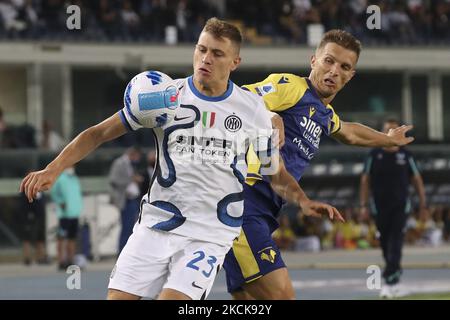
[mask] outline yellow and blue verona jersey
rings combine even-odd
[[[331,105],[324,105],[319,98],[308,78],[304,78],[293,74],[271,74],[263,81],[253,84],[243,86],[243,88],[263,97],[267,109],[277,113],[281,116],[284,122],[285,134],[285,144],[280,152],[283,158],[288,172],[298,181],[308,165],[318,151],[322,134],[330,135],[340,130],[340,121],[338,116],[334,111]],[[260,181],[248,181],[247,184],[254,187],[246,187],[249,200],[253,199],[266,204],[272,212],[272,216],[276,216],[282,204],[282,200],[272,190],[267,179],[263,177]],[[249,174],[258,175],[257,166],[249,167]],[[262,193],[265,199],[260,198]]]

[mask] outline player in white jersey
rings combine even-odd
[[[242,184],[247,174],[247,166],[245,162],[246,141],[250,140],[260,154],[269,152],[271,132],[272,133],[271,116],[265,109],[263,101],[260,97],[242,89],[229,80],[225,92],[220,96],[211,97],[203,94],[197,89],[192,76],[176,81],[179,91],[178,97],[180,105],[173,121],[159,128],[154,129],[158,155],[157,168],[147,196],[143,200],[141,219],[153,229],[168,231],[173,233],[223,245],[228,245],[239,235],[243,205]],[[133,130],[143,128],[134,119],[129,109],[125,106],[120,114],[125,125]]]
[[[239,234],[242,222],[243,204],[243,183],[247,174],[246,154],[250,146],[259,154],[261,163],[266,164],[262,173],[271,175],[272,187],[287,200],[297,203],[303,208],[306,214],[317,215],[325,214],[342,219],[336,209],[328,205],[309,200],[292,177],[287,172],[271,146],[271,116],[258,96],[240,89],[229,80],[230,72],[236,69],[240,62],[239,52],[241,37],[239,30],[230,24],[214,18],[208,21],[199,38],[194,54],[194,75],[188,78],[177,80],[179,107],[172,122],[154,130],[158,151],[157,167],[148,194],[143,198],[139,219],[111,274],[108,295],[108,299],[137,299],[141,297],[164,299],[201,299],[206,297],[233,241]],[[120,112],[101,123],[86,130],[76,138],[43,170],[31,173],[25,177],[20,187],[31,201],[38,191],[48,189],[63,169],[82,159],[102,143],[141,127],[129,108],[124,107]]]

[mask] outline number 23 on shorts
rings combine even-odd
[[[187,263],[186,266],[195,270],[200,270],[200,269],[196,264],[201,261],[206,257],[205,253],[202,251],[197,251],[193,253],[196,257]],[[202,274],[206,277],[209,278],[214,268],[214,264],[217,262],[217,258],[213,256],[208,256],[207,261],[208,265],[210,266],[209,270],[202,270]]]

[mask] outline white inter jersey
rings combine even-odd
[[[174,120],[162,127],[154,129],[157,148],[157,164],[150,188],[149,195],[144,197],[141,212],[141,222],[153,229],[158,229],[201,240],[229,246],[239,234],[242,223],[243,205],[243,184],[247,175],[247,166],[245,158],[250,142],[262,161],[263,156],[267,160],[271,150],[271,116],[260,97],[242,89],[230,81],[226,92],[221,97],[209,97],[202,94],[195,88],[192,77],[176,80],[179,90],[179,103]],[[119,113],[126,127],[135,130],[142,128],[133,118],[125,106]]]

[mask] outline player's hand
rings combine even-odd
[[[345,221],[344,219],[336,208],[330,205],[321,202],[309,200],[301,202],[300,206],[304,215],[309,216],[322,217],[322,215],[328,215],[331,220],[338,220],[342,222],[346,222]]]
[[[24,192],[30,203],[37,197],[37,192],[49,190],[54,183],[58,175],[57,173],[51,170],[46,168],[46,169],[29,173],[22,181],[19,190],[20,192]]]
[[[411,125],[403,125],[394,129],[390,129],[387,135],[389,136],[394,147],[395,146],[403,146],[408,144],[414,141],[414,137],[406,137],[406,132],[407,132],[413,128],[413,126]]]
[[[274,136],[279,138],[276,140],[278,141],[274,141],[274,146],[278,148],[280,148],[284,145],[285,141],[284,124],[282,117],[275,113],[272,113],[272,117],[271,120],[272,124],[272,128],[277,131],[277,135]]]
[[[423,222],[427,221],[429,219],[430,215],[429,211],[427,207],[420,207],[419,210],[419,220]]]
[[[133,174],[133,178],[132,180],[137,183],[140,184],[142,184],[144,182],[144,178],[143,176],[139,174],[135,174],[134,176]]]

